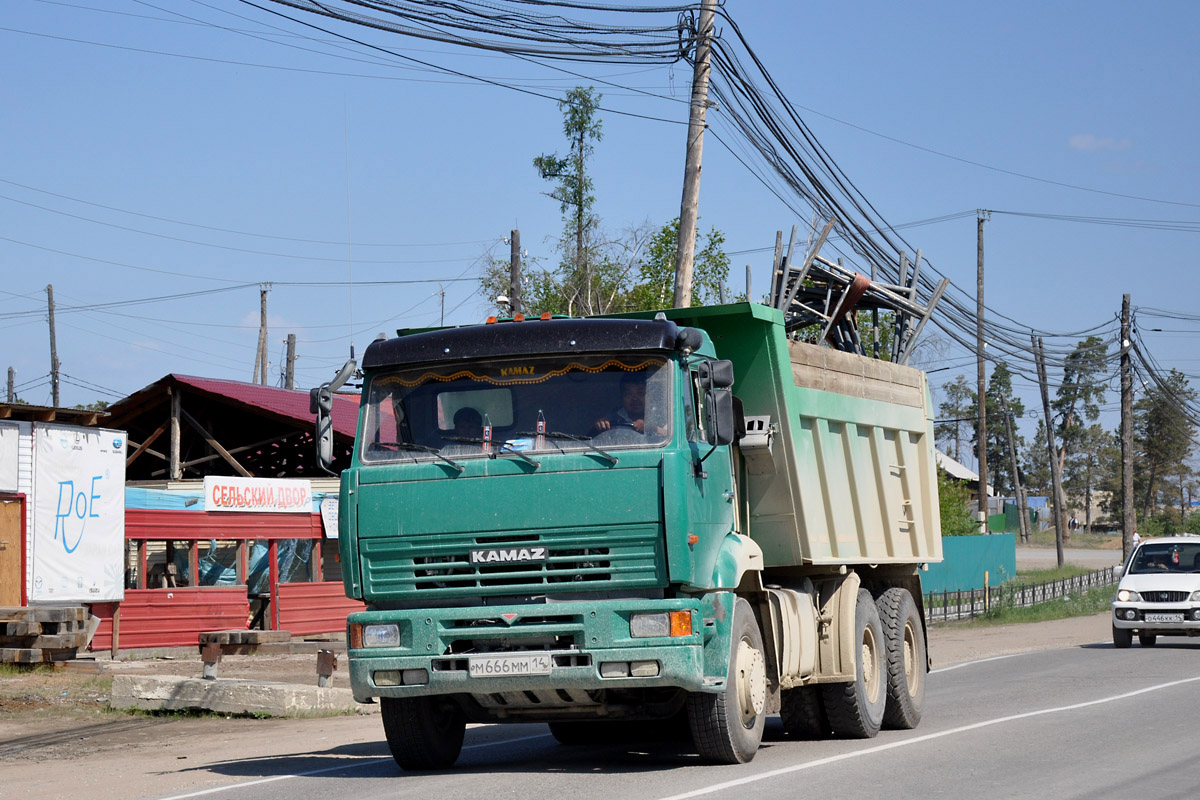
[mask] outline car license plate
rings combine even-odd
[[[1183,615],[1180,613],[1145,613],[1145,621],[1151,623],[1183,623]]]
[[[473,678],[531,675],[543,675],[550,674],[552,670],[552,660],[550,654],[510,654],[512,655],[479,656],[469,657],[469,675]]]

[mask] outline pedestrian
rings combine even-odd
[[[1141,539],[1140,534],[1135,530],[1132,535],[1131,543],[1133,548],[1136,549],[1140,543]]]

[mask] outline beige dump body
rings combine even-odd
[[[879,565],[941,561],[942,553],[931,416],[925,375],[919,370],[813,345],[787,341],[776,326],[772,351],[786,351],[791,371],[779,363],[779,382],[770,393],[777,406],[771,416],[778,430],[772,448],[773,474],[746,474],[749,534],[762,548],[768,566],[856,564]],[[763,413],[748,405],[746,414]]]

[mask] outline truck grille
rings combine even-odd
[[[416,593],[426,596],[490,595],[595,591],[659,585],[666,574],[657,526],[632,526],[612,530],[523,532],[507,535],[450,534],[401,536],[388,539],[362,540],[365,587],[372,597],[401,596]],[[544,548],[544,560],[472,563],[471,551],[531,549]]]

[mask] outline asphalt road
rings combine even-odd
[[[680,743],[568,748],[557,744],[542,725],[470,728],[462,757],[454,771],[422,774],[401,772],[388,755],[379,730],[379,740],[264,759],[252,755],[208,768],[236,781],[228,786],[165,796],[174,800],[201,796],[223,800],[299,800],[303,798],[425,798],[483,800],[512,797],[619,798],[623,800],[678,800],[695,797],[959,798],[972,795],[1014,798],[1195,798],[1195,720],[1200,701],[1200,641],[1161,638],[1158,647],[1116,651],[1109,642],[986,659],[937,670],[929,676],[925,720],[914,731],[885,731],[872,741],[789,741],[775,720],[756,759],[746,766],[706,767]]]

